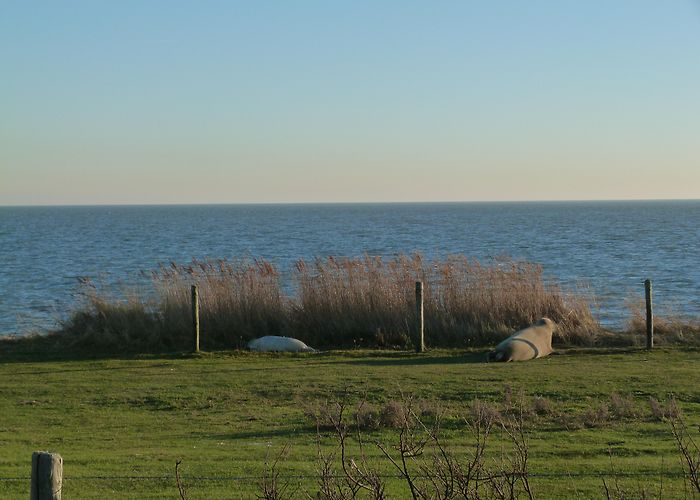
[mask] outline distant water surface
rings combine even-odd
[[[481,259],[505,255],[542,264],[546,274],[571,287],[588,282],[598,299],[600,320],[608,326],[622,326],[626,317],[625,299],[643,293],[642,281],[648,276],[654,280],[655,302],[687,317],[700,317],[700,201],[646,201],[642,202],[449,203],[421,204],[228,205],[196,206],[0,207],[0,333],[24,333],[52,328],[75,306],[79,277],[89,277],[111,283],[134,284],[144,282],[138,273],[171,261],[184,263],[196,258],[264,257],[274,262],[283,271],[289,271],[296,259],[320,256],[359,256],[366,254],[388,256],[419,251],[428,258],[460,253]]]

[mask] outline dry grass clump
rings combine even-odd
[[[416,414],[422,418],[428,420],[437,418],[442,414],[443,410],[439,404],[433,401],[419,398],[413,402],[413,407]]]
[[[154,312],[155,304],[142,298],[134,292],[126,292],[122,298],[115,298],[98,289],[91,281],[83,280],[83,286],[86,308],[75,313],[60,332],[50,335],[58,345],[70,348],[76,347],[80,349],[122,351],[126,345],[132,350],[147,351],[155,348],[180,347],[181,333],[176,330],[164,335],[163,318]]]
[[[355,428],[365,430],[376,430],[384,428],[401,428],[414,422],[416,418],[431,420],[437,419],[438,411],[434,403],[413,400],[401,401],[391,400],[383,404],[373,404],[362,398],[354,407],[352,414],[352,423]],[[315,425],[318,430],[335,430],[338,423],[335,417],[341,409],[336,401],[325,400],[304,404],[303,412],[306,419]],[[343,410],[348,409],[350,405],[346,401]]]
[[[73,315],[63,329],[70,344],[93,349],[122,350],[172,350],[188,348],[191,343],[191,284],[199,285],[201,344],[204,349],[242,347],[251,339],[267,335],[289,335],[321,349],[360,346],[403,348],[410,346],[415,313],[415,281],[423,281],[426,341],[431,346],[466,346],[493,343],[547,315],[559,325],[558,340],[571,343],[590,344],[599,326],[592,315],[587,296],[565,293],[555,284],[545,280],[540,265],[500,258],[486,265],[462,256],[452,256],[442,260],[427,261],[416,254],[386,260],[378,257],[317,259],[312,262],[298,261],[292,274],[294,294],[290,295],[283,290],[279,271],[269,261],[254,259],[193,261],[187,265],[172,263],[147,274],[153,284],[152,289],[132,292],[116,297],[88,282],[84,283],[85,307]]]
[[[532,400],[533,414],[543,417],[547,417],[560,426],[569,430],[574,430],[584,428],[600,428],[620,422],[647,420],[670,421],[682,418],[681,408],[673,397],[662,403],[654,397],[648,399],[648,412],[637,402],[631,394],[625,395],[615,392],[611,392],[609,400],[600,401],[592,400],[583,411],[556,411],[550,401],[544,398],[536,397]],[[530,416],[526,412],[523,416]]]
[[[700,346],[700,318],[691,319],[683,317],[672,310],[654,307],[654,340],[656,344],[665,345],[693,345]],[[627,300],[628,313],[627,332],[637,337],[637,344],[643,344],[646,333],[646,308],[644,300]]]
[[[649,405],[652,418],[659,421],[669,419],[676,419],[681,417],[681,411],[676,400],[672,397],[667,400],[665,404],[659,402],[656,398],[650,397],[649,400]]]
[[[413,411],[411,407],[402,402],[392,400],[385,404],[380,413],[380,419],[382,427],[395,428],[400,428],[406,424],[406,422],[410,421],[410,413]]]
[[[610,408],[614,417],[618,419],[628,419],[637,417],[639,413],[632,395],[624,395],[617,392],[612,392],[610,398]]]
[[[551,400],[545,397],[539,396],[535,396],[532,402],[532,409],[535,414],[541,416],[551,416],[555,414],[555,410],[554,405]]]
[[[361,401],[353,414],[354,423],[358,429],[369,430],[375,430],[380,428],[382,424],[381,413],[375,406],[369,404],[365,401]]]
[[[582,422],[585,427],[601,427],[605,425],[609,422],[611,416],[608,404],[605,402],[600,402],[588,408],[582,415]]]
[[[633,395],[612,392],[607,400],[590,399],[584,408],[567,410],[558,406],[551,400],[542,396],[526,396],[522,390],[517,390],[517,397],[513,397],[514,390],[506,384],[501,402],[475,398],[465,403],[462,420],[473,426],[501,426],[513,420],[542,424],[548,422],[569,430],[588,428],[600,428],[642,420],[674,421],[682,418],[682,412],[676,400],[672,397],[663,402],[649,397],[649,410],[645,411]],[[406,428],[417,421],[427,422],[444,421],[445,413],[439,410],[436,403],[408,397],[398,400],[390,400],[385,403],[373,404],[363,398],[351,408],[352,423],[355,428],[365,430],[394,429]],[[305,406],[304,415],[321,430],[334,430],[337,423],[332,420],[339,410],[337,403],[323,402]]]
[[[335,416],[340,410],[337,401],[322,400],[324,401],[305,401],[301,403],[303,410],[304,417],[317,427],[318,431],[325,430],[334,430],[336,425]]]

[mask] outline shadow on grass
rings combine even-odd
[[[365,354],[361,359],[338,359],[338,363],[369,366],[401,366],[416,365],[414,366],[429,365],[469,364],[486,362],[486,357],[487,351],[463,352],[457,352],[452,355],[448,354],[440,355],[409,353],[404,352],[394,353],[384,351],[378,353],[379,358],[373,359]]]
[[[207,358],[217,355],[227,355],[232,356],[239,352],[232,349],[226,351],[205,349],[200,353],[195,353],[185,349],[153,350],[115,350],[80,348],[71,347],[56,341],[49,336],[34,336],[32,337],[18,337],[0,338],[0,364],[11,363],[54,362],[125,360],[173,360]]]
[[[13,341],[0,341],[0,364],[13,363],[55,362],[90,361],[117,360],[170,360],[191,358],[197,356],[196,354],[177,352],[153,353],[92,351],[65,349],[50,345],[28,345],[12,346]]]
[[[592,355],[610,355],[633,354],[651,354],[659,352],[676,352],[691,353],[700,352],[700,347],[693,345],[666,344],[654,347],[651,351],[647,350],[644,346],[636,346],[614,347],[607,346],[585,347],[572,347],[562,348],[555,350],[554,354],[562,356]]]
[[[210,433],[202,432],[189,433],[182,436],[185,439],[200,438],[205,439],[228,440],[251,439],[257,439],[261,440],[261,445],[267,445],[266,440],[273,438],[292,438],[296,436],[317,436],[317,430],[315,426],[309,425],[291,429],[287,428],[271,430],[251,431],[246,431],[214,434]]]
[[[436,349],[422,354],[403,350],[357,349],[320,351],[316,353],[258,353],[217,347],[209,351],[206,346],[201,354],[183,351],[152,352],[91,350],[70,348],[55,341],[49,337],[39,336],[30,338],[0,338],[0,364],[19,363],[106,361],[110,360],[127,361],[131,360],[140,361],[175,360],[198,359],[202,360],[241,359],[269,360],[273,362],[280,359],[289,360],[295,359],[304,360],[317,359],[326,363],[371,366],[407,366],[464,364],[485,363],[488,348],[467,351],[458,349]],[[638,346],[613,347],[609,346],[585,347],[567,346],[557,348],[552,356],[572,357],[579,355],[628,355],[648,353],[644,347]],[[700,347],[694,346],[664,345],[654,349],[654,351],[700,352]],[[105,369],[128,369],[123,367],[118,368],[105,367]]]

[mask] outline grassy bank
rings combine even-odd
[[[297,337],[318,348],[377,347],[410,347],[415,303],[415,281],[423,281],[428,346],[461,347],[491,344],[546,315],[559,324],[557,341],[582,345],[592,345],[600,328],[591,311],[591,298],[585,290],[563,290],[555,281],[545,279],[541,266],[500,258],[485,264],[458,255],[432,262],[414,254],[386,260],[369,256],[359,259],[318,259],[312,262],[299,261],[286,281],[291,283],[291,291],[283,289],[279,271],[269,262],[254,260],[192,262],[187,265],[170,264],[149,274],[154,290],[130,290],[119,293],[87,282],[83,283],[84,303],[54,338],[65,346],[96,350],[168,351],[180,349],[190,345],[190,284],[198,284],[200,293],[202,340],[205,349],[240,348],[250,339],[266,335],[283,335]]]
[[[0,478],[24,478],[19,480],[0,479],[0,498],[20,498],[26,495],[32,450],[49,449],[62,453],[65,461],[65,497],[177,498],[174,474],[175,460],[182,460],[181,470],[190,498],[252,498],[259,490],[258,483],[269,463],[287,446],[288,450],[278,469],[283,476],[291,476],[289,492],[315,492],[317,471],[317,429],[309,410],[335,400],[348,387],[350,415],[361,400],[377,412],[411,394],[430,410],[442,412],[445,443],[456,455],[467,455],[473,440],[464,423],[473,413],[475,399],[505,416],[522,391],[528,412],[525,423],[534,493],[541,498],[604,498],[602,478],[614,471],[624,474],[616,479],[622,489],[639,492],[641,488],[657,493],[663,471],[663,498],[683,497],[683,481],[675,474],[681,471],[676,446],[667,424],[654,413],[649,398],[657,399],[662,407],[672,394],[697,440],[700,411],[698,350],[659,350],[651,352],[574,350],[533,362],[514,364],[482,364],[483,352],[436,350],[424,355],[386,351],[353,351],[316,355],[256,355],[244,352],[216,353],[195,357],[145,358],[40,362],[24,361],[20,354],[0,353]],[[367,428],[365,454],[382,470],[390,473],[373,441],[390,444],[396,439],[396,428]],[[488,455],[495,460],[509,444],[506,437],[494,430]],[[401,480],[387,480],[389,498],[404,498],[407,493]],[[332,431],[322,430],[321,448],[327,453],[338,450]],[[359,460],[354,440],[349,454]]]

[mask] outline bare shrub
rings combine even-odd
[[[269,455],[265,460],[263,477],[261,479],[259,486],[261,493],[258,498],[266,500],[281,500],[285,498],[294,498],[294,495],[289,493],[289,481],[284,480],[279,470],[280,461],[285,457],[289,449],[289,445],[286,445],[272,461],[269,460]]]
[[[583,419],[578,414],[570,412],[563,411],[555,414],[554,417],[554,422],[562,428],[571,431],[577,430],[581,429],[585,427]]]
[[[459,439],[460,453],[453,453],[443,440],[440,417],[428,425],[417,415],[413,398],[405,398],[399,401],[390,401],[383,407],[404,420],[402,425],[392,425],[393,437],[389,442],[376,441],[372,443],[382,454],[387,464],[396,471],[404,484],[403,496],[419,499],[489,498],[506,499],[535,497],[529,469],[530,452],[524,418],[527,413],[521,397],[507,416],[497,415],[493,406],[474,399],[470,406],[473,417],[463,420],[463,426],[450,431],[466,431],[464,439]],[[384,479],[388,477],[381,463],[367,461],[365,450],[368,441],[357,421],[347,423],[347,389],[340,400],[324,405],[329,410],[336,451],[326,452],[321,448],[321,433],[318,434],[318,476],[316,492],[306,492],[306,497],[339,500],[362,498],[386,499]],[[682,417],[675,400],[671,399],[663,408],[677,445],[684,470],[684,476],[690,488],[700,493],[700,451]],[[601,476],[605,497],[610,499],[637,498],[662,498],[663,480],[658,483],[658,491],[652,491],[652,485],[638,483],[633,487],[618,480],[621,475],[615,470],[611,451],[610,477]],[[284,491],[273,485],[275,467],[266,467],[267,486],[261,481],[261,498],[281,498]],[[606,422],[610,416],[607,404],[602,403],[583,418],[586,423],[596,426]],[[487,454],[489,439],[497,432],[506,441],[500,445],[500,455]],[[539,396],[532,405],[541,412],[551,413],[551,402]],[[621,407],[626,415],[627,404],[622,402]],[[471,442],[466,451],[462,446]]]
[[[399,473],[409,497],[416,499],[500,498],[534,497],[530,483],[528,465],[529,451],[523,424],[522,411],[498,423],[492,416],[463,421],[466,440],[473,443],[469,451],[455,454],[448,449],[441,436],[441,419],[438,415],[429,426],[418,415],[414,398],[404,398],[400,401],[390,401],[386,406],[396,418],[393,427],[394,436],[390,443],[376,441],[372,444],[381,452],[388,465]],[[346,423],[348,392],[341,399],[325,406],[336,410],[329,418],[333,423],[336,448],[334,452],[324,451],[321,446],[321,433],[318,437],[318,469],[317,491],[305,493],[308,498],[344,500],[364,495],[369,498],[380,499],[386,498],[381,465],[367,460],[365,450],[367,440],[357,421]],[[501,447],[500,460],[486,461],[487,442],[495,429],[512,443],[512,450]]]
[[[529,448],[526,436],[524,422],[525,410],[523,406],[524,398],[521,398],[517,413],[507,421],[501,423],[502,428],[513,444],[513,449],[507,458],[508,466],[501,466],[500,474],[492,475],[489,479],[493,489],[500,498],[518,498],[521,488],[528,498],[533,499],[534,495],[529,479],[529,470],[528,466],[529,456]]]
[[[188,498],[186,489],[182,481],[180,474],[180,466],[182,462],[181,460],[176,460],[175,471],[176,483],[178,490],[179,496],[181,500],[187,500]]]
[[[399,428],[413,423],[412,413],[418,418],[435,419],[439,417],[439,407],[434,403],[424,400],[415,400],[401,401],[391,400],[384,404],[379,406],[372,405],[363,398],[357,404],[353,413],[353,424],[358,428],[364,430],[376,430],[382,428]],[[338,403],[331,400],[306,402],[302,404],[304,416],[320,431],[332,430],[335,428],[334,415],[338,413]]]
[[[643,500],[657,498],[663,498],[662,495],[651,491],[650,489],[639,484],[633,487],[623,485],[615,478],[611,481],[610,479],[602,478],[605,497],[608,500],[621,500],[638,499]]]
[[[602,480],[606,500],[620,500],[637,499],[644,500],[654,498],[663,499],[663,480],[659,481],[658,492],[653,492],[651,486],[638,483],[633,487],[621,483],[618,478],[618,474],[615,469],[613,455],[611,450],[609,450],[610,462],[610,478],[603,477]]]
[[[672,419],[677,419],[682,417],[682,413],[680,407],[679,407],[675,398],[671,397],[667,402],[666,417]]]
[[[664,413],[664,409],[660,403],[656,398],[650,397],[649,400],[649,404],[652,417],[657,420],[663,420],[665,416]]]
[[[695,441],[692,437],[684,420],[682,417],[674,399],[674,403],[676,410],[674,415],[669,417],[668,420],[681,457],[681,462],[685,472],[685,479],[696,492],[700,494],[700,449]]]
[[[485,426],[489,426],[502,421],[502,416],[499,410],[493,405],[487,402],[475,398],[470,405],[470,411],[471,421],[476,425]]]
[[[335,410],[327,416],[332,423],[334,434],[337,440],[339,455],[338,459],[341,473],[337,474],[337,468],[333,466],[336,459],[336,453],[324,454],[321,448],[321,436],[318,432],[318,452],[320,467],[319,490],[315,497],[331,500],[343,500],[357,497],[358,493],[362,491],[376,499],[383,499],[385,486],[380,474],[368,463],[364,450],[364,440],[361,427],[357,424],[359,419],[355,418],[355,433],[359,449],[357,460],[349,457],[348,444],[350,437],[351,427],[346,421],[347,407],[350,396],[349,389],[345,388],[340,398],[324,406]]]

